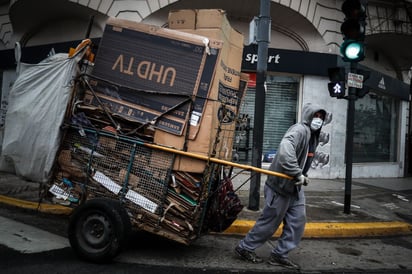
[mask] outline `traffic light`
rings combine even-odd
[[[359,62],[363,60],[365,56],[364,45],[365,44],[361,41],[349,40],[343,42],[340,48],[340,51],[342,55],[345,62]]]
[[[340,48],[341,53],[345,62],[357,62],[362,61],[365,57],[365,47],[364,43],[366,24],[366,10],[367,0],[347,0],[343,2],[341,9],[345,16],[344,21],[341,26],[341,32],[343,35],[344,42],[342,44]]]
[[[328,68],[328,73],[330,81],[330,83],[328,83],[328,87],[329,93],[331,97],[344,98],[345,96],[345,89],[346,91],[345,82],[345,68],[343,67],[331,67],[333,68]]]
[[[328,87],[329,93],[331,97],[344,98],[345,96],[345,86],[344,82],[330,82],[329,84],[328,82]]]

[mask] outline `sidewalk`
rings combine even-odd
[[[352,179],[351,208],[349,215],[344,212],[345,180],[330,180],[312,179],[309,186],[305,187],[307,216],[308,222],[305,229],[304,238],[343,238],[412,235],[412,178],[381,178],[377,179]],[[0,203],[23,208],[41,211],[52,214],[70,214],[71,209],[63,206],[46,203],[39,204],[39,184],[21,179],[13,174],[0,172]],[[239,214],[238,218],[224,233],[230,235],[243,235],[249,231],[261,212],[248,210],[249,198],[250,173],[244,171],[233,179],[234,188],[245,206],[244,210]],[[262,174],[260,187],[262,192],[266,175]],[[264,200],[261,195],[259,204],[261,209],[264,204]],[[274,234],[279,237],[279,230]]]
[[[304,237],[309,238],[335,238],[389,236],[412,234],[412,178],[381,178],[377,179],[352,179],[350,210],[349,214],[344,213],[345,179],[328,180],[322,179],[311,179],[310,184],[304,188],[306,199],[307,221]],[[249,230],[260,213],[248,210],[249,198],[249,182],[241,186],[250,176],[250,172],[244,172],[233,179],[235,189],[246,208],[240,213],[237,221],[225,233],[244,234]],[[260,208],[264,207],[263,190],[266,175],[261,174]],[[278,236],[280,231],[276,231],[275,236]]]

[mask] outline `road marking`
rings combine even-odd
[[[334,201],[333,201],[330,203],[340,206],[344,206],[344,204]],[[351,204],[350,206],[354,208],[360,209],[360,206]]]
[[[70,246],[67,238],[62,237],[40,229],[6,218],[0,216],[0,244],[4,245],[10,248],[23,253],[34,253],[64,248]]]

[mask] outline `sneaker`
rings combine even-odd
[[[288,258],[280,257],[279,255],[272,253],[269,259],[268,263],[272,265],[281,266],[292,269],[300,269],[300,266],[289,259]]]
[[[235,249],[236,254],[237,254],[243,259],[250,262],[255,263],[260,263],[263,261],[262,258],[258,257],[255,252],[251,251],[249,251],[238,246]]]

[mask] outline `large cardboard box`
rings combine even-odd
[[[222,91],[222,88],[230,88],[236,90],[238,89],[240,80],[242,59],[244,43],[244,36],[240,33],[231,27],[226,15],[225,11],[218,9],[191,9],[187,10],[174,10],[169,13],[169,27],[187,33],[204,36],[210,39],[216,39],[224,42],[219,58],[213,83],[222,85],[220,91],[218,86],[212,89],[209,98],[217,100],[227,92]]]
[[[226,36],[227,40],[231,41],[235,44],[240,45],[241,42],[243,48],[243,42],[244,36],[232,27],[226,16],[226,11],[219,9],[186,9],[184,10],[174,10],[169,13],[168,22],[170,29],[181,30],[185,31],[194,30],[200,31],[201,30],[206,30],[210,31],[214,29],[221,31],[222,34]]]
[[[92,74],[95,78],[92,83],[101,101],[113,108],[114,113],[139,122],[156,121],[154,126],[170,134],[174,134],[184,139],[183,132],[187,125],[191,112],[191,108],[195,109],[196,113],[192,118],[191,135],[194,139],[200,126],[200,119],[195,119],[202,116],[206,105],[206,99],[199,99],[195,101],[193,106],[184,102],[196,95],[206,98],[209,94],[223,42],[219,40],[197,35],[121,19],[110,18],[107,22],[96,57],[95,64]],[[162,115],[175,106],[179,106],[166,115]],[[98,100],[88,100],[93,104],[98,104]]]
[[[162,144],[166,144],[173,147],[186,150],[192,153],[218,158],[224,160],[231,161],[234,135],[235,129],[234,118],[235,114],[227,107],[216,101],[208,101],[207,105],[203,114],[200,130],[195,139],[185,139],[175,135],[169,134],[160,130],[155,132],[155,143]],[[175,159],[174,170],[201,173],[205,170],[207,162],[202,160],[197,160],[191,157],[177,156]],[[236,94],[242,98],[244,95],[247,87],[247,83],[249,78],[247,74],[242,73],[239,89]],[[222,118],[223,109],[228,113]],[[220,122],[220,130],[217,130]],[[235,100],[240,104],[240,100]]]
[[[223,41],[223,46],[217,62],[217,66],[203,113],[199,118],[201,125],[197,135],[189,134],[189,139],[185,140],[161,131],[155,132],[155,142],[162,144],[168,143],[170,145],[180,149],[187,149],[187,151],[203,155],[215,157],[226,160],[231,160],[234,134],[236,125],[235,120],[245,89],[245,85],[241,85],[241,82],[247,82],[246,75],[241,74],[241,67],[244,36],[231,27],[224,11],[215,9],[213,10],[178,10],[169,12],[169,27],[181,31]],[[203,171],[206,163],[201,161],[194,161],[190,158],[178,157],[176,160],[175,168],[179,170],[199,172]]]

